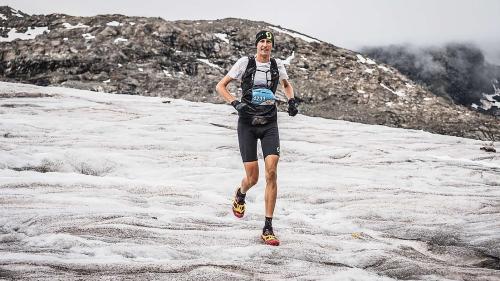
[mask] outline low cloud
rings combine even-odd
[[[371,47],[363,48],[361,52],[376,60],[393,66],[412,79],[428,87],[430,91],[439,96],[449,99],[458,104],[470,106],[474,103],[479,104],[483,94],[494,94],[494,84],[497,88],[500,80],[500,66],[493,65],[486,62],[485,57],[481,49],[474,44],[464,43],[449,43],[445,45],[437,47],[418,47],[411,45],[393,45],[381,47]]]

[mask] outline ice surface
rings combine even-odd
[[[262,245],[259,238],[264,216],[264,173],[261,159],[261,180],[247,194],[247,211],[243,219],[235,219],[230,210],[231,198],[244,173],[238,150],[235,110],[229,106],[160,98],[106,94],[86,91],[0,82],[0,276],[7,279],[68,280],[236,280],[395,280],[499,280],[500,232],[500,156],[480,151],[483,141],[431,134],[427,132],[366,125],[299,115],[293,118],[283,113],[278,115],[282,153],[278,171],[279,195],[275,212],[274,228],[282,243],[278,248]]]

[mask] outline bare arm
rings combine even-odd
[[[227,85],[234,79],[226,75],[220,80],[216,87],[216,90],[221,97],[227,102],[230,103],[232,102],[237,99],[232,95],[230,93],[227,89]]]
[[[284,79],[280,81],[283,88],[285,94],[288,100],[294,98],[294,91],[292,85],[287,81],[289,80]]]

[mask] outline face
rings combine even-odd
[[[273,46],[272,45],[272,41],[269,39],[261,39],[257,44],[257,54],[266,55],[270,55]]]

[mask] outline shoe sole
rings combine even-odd
[[[264,240],[265,239],[261,237],[264,243],[264,244],[274,246],[278,246],[280,245],[280,241],[278,240],[272,240],[268,241]]]
[[[245,215],[237,212],[236,212],[233,210],[233,214],[238,218],[241,218]]]

